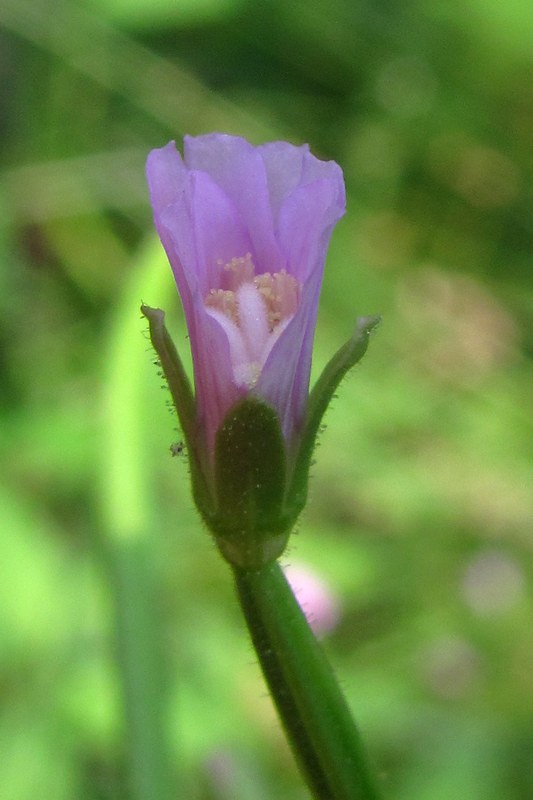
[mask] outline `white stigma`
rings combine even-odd
[[[256,275],[251,256],[247,255],[241,258],[235,258],[224,265],[223,280],[227,288],[211,289],[205,299],[206,310],[223,328],[228,338],[234,377],[237,384],[251,389],[255,386],[270,352],[275,343],[294,315],[298,306],[301,287],[295,279],[285,271]]]

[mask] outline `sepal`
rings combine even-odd
[[[202,445],[201,436],[197,429],[196,404],[191,385],[176,348],[165,326],[165,311],[150,307],[143,304],[140,309],[144,317],[148,320],[150,339],[159,359],[162,372],[167,382],[178,417],[188,451],[193,494],[196,504],[206,520],[215,511],[211,488],[208,481],[209,471],[206,449]]]
[[[250,569],[257,568],[277,558],[283,551],[295,519],[288,519],[284,509],[287,467],[286,448],[277,413],[274,409],[256,397],[249,396],[237,404],[229,411],[216,435],[214,469],[214,478],[217,512],[209,522],[216,542],[224,557],[234,566]]]
[[[317,436],[323,416],[341,380],[351,368],[361,360],[367,349],[370,335],[382,318],[378,316],[366,316],[358,318],[354,334],[337,352],[327,364],[312,390],[309,397],[306,414],[301,434],[298,439],[298,444],[287,497],[287,506],[297,516],[306,504],[309,472]]]

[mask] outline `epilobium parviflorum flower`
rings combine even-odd
[[[149,321],[151,337],[168,381],[187,445],[195,501],[222,554],[234,567],[255,568],[274,560],[283,552],[289,535],[306,501],[309,465],[321,418],[341,378],[364,354],[375,317],[360,318],[353,338],[335,355],[309,395],[312,348],[326,252],[332,228],[346,210],[343,175],[336,162],[319,160],[304,147],[276,141],[255,147],[242,138],[217,133],[196,137],[185,137],[183,158],[172,143],[149,153],[147,175],[156,227],[174,273],[188,328],[194,368],[194,395],[165,327],[163,311],[142,306]]]

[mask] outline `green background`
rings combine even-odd
[[[4,0],[0,6],[0,210],[0,472],[0,796],[5,800],[103,800],[176,797],[223,800],[307,797],[275,719],[237,608],[229,573],[200,524],[190,498],[185,456],[170,457],[169,446],[180,437],[150,354],[139,303],[165,307],[178,348],[188,360],[188,342],[172,277],[153,233],[143,174],[146,152],[174,138],[216,130],[243,135],[255,143],[277,138],[310,143],[314,153],[342,164],[348,189],[348,213],[334,233],[327,263],[316,342],[314,375],[350,334],[357,314],[382,313],[383,321],[363,362],[343,383],[325,422],[306,510],[284,563],[308,565],[324,579],[342,607],[339,624],[323,641],[362,729],[386,796],[398,800],[529,800],[533,794],[532,463],[532,262],[531,163],[533,148],[533,13],[529,3],[404,1],[95,0],[86,3]],[[153,768],[162,787],[142,790]]]

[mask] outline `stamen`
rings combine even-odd
[[[235,380],[238,384],[252,388],[256,384],[271,349],[296,312],[300,297],[300,284],[283,269],[279,272],[256,275],[251,256],[248,252],[244,257],[234,258],[223,266],[220,279],[225,288],[211,289],[205,299],[206,310],[222,325],[228,337]]]
[[[236,324],[238,324],[238,317],[237,300],[234,292],[232,291],[220,289],[211,289],[205,299],[205,305],[209,308],[217,309],[225,314]]]
[[[236,291],[243,283],[252,281],[254,276],[254,266],[252,260],[251,254],[247,253],[242,257],[234,257],[228,263],[219,262],[223,268],[221,280],[224,287],[232,291]]]
[[[268,310],[270,332],[283,319],[294,314],[297,308],[299,300],[299,285],[295,278],[288,274],[284,269],[277,273],[264,273],[254,278],[254,283],[265,302]]]

